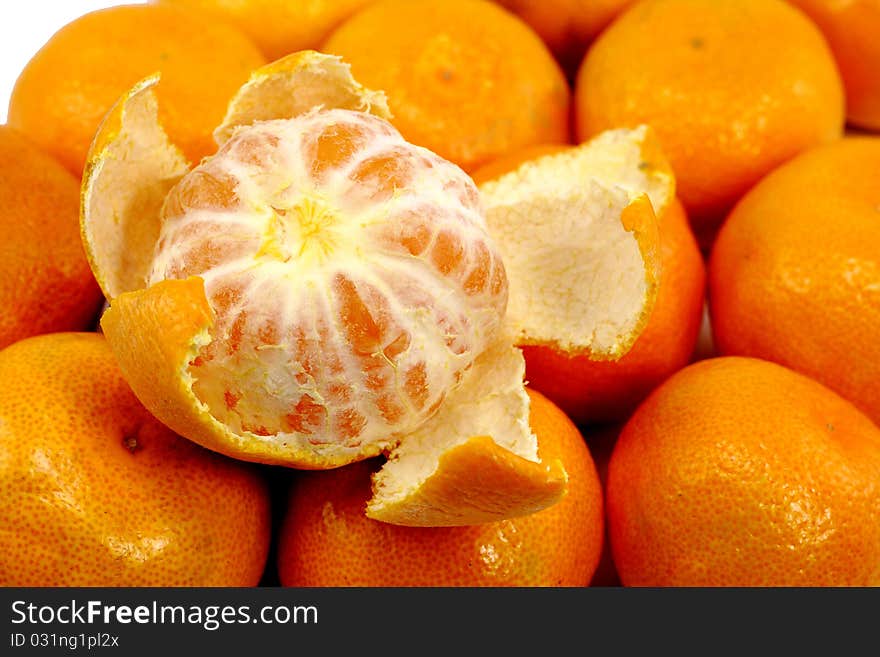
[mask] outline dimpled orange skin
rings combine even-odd
[[[469,171],[503,154],[539,143],[568,143],[570,91],[562,71],[536,33],[520,19],[496,5],[482,0],[382,0],[363,9],[333,32],[321,50],[342,56],[352,67],[353,75],[365,86],[386,91],[394,124],[408,141],[426,147]]]
[[[675,374],[651,394],[625,425],[611,457],[606,491],[608,520],[614,561],[624,586],[871,586],[880,585],[880,430],[851,404],[813,380],[769,362],[743,358],[718,358],[700,361]]]
[[[523,346],[526,363],[526,378],[532,388],[546,395],[577,423],[617,421],[625,419],[656,385],[689,362],[693,354],[699,331],[703,307],[706,275],[702,257],[680,202],[675,199],[659,220],[661,274],[655,306],[645,327],[630,350],[617,361],[596,361],[585,355],[570,357],[549,347]],[[478,184],[501,176],[526,161],[565,150],[565,146],[542,145],[530,148],[494,161],[471,174]]]
[[[571,421],[554,405],[538,393],[529,390],[531,405],[530,423],[539,440],[539,452],[543,460],[560,457],[569,477],[567,495],[558,503],[539,513],[500,522],[468,527],[442,528],[419,528],[396,526],[374,521],[364,516],[364,507],[370,495],[370,475],[377,465],[374,461],[361,462],[332,471],[298,474],[290,493],[289,504],[281,527],[278,555],[280,582],[287,586],[587,586],[597,566],[603,542],[603,515],[602,492],[595,466],[583,438]]]
[[[625,11],[592,45],[578,73],[575,94],[576,132],[582,141],[606,129],[648,123],[655,130],[676,174],[677,190],[700,242],[708,245],[718,224],[740,196],[770,170],[808,147],[833,140],[843,134],[844,102],[841,80],[832,55],[820,31],[804,14],[780,0],[645,0]]]
[[[193,163],[217,150],[211,134],[225,114],[227,103],[253,70],[266,62],[257,48],[239,31],[204,14],[172,7],[145,5],[125,5],[97,11],[79,17],[54,34],[25,66],[11,94],[8,123],[24,132],[77,176],[81,175],[89,146],[104,116],[120,96],[141,79],[158,71],[163,75],[158,88],[160,120],[172,140]]]
[[[880,5],[874,0],[852,0],[845,2],[838,0],[787,0],[792,4],[800,8],[815,21],[827,39],[836,59],[845,85],[848,121],[853,125],[880,132],[880,30]]]
[[[880,224],[880,137],[848,137],[834,144],[808,151],[768,176],[739,202],[720,232],[710,260],[710,307],[714,340],[719,353],[759,357],[778,362],[817,379],[850,400],[880,424]]]
[[[634,0],[497,0],[498,3],[520,16],[538,33],[567,71],[574,71],[581,60],[590,42],[620,13],[634,2]]]
[[[0,268],[0,348],[32,335],[57,331],[88,329],[94,322],[103,297],[91,273],[79,236],[79,185],[77,180],[59,164],[15,130],[7,126],[0,127]]]
[[[344,20],[372,0],[311,0],[304,2],[285,0],[150,0],[156,4],[165,4],[208,12],[215,17],[229,22],[246,34],[262,51],[268,60],[273,61],[292,52],[308,49],[317,49],[330,32]]]
[[[253,467],[209,452],[175,435],[146,412],[125,383],[102,336],[91,333],[60,333],[23,340],[0,352],[0,517],[4,531],[0,535],[0,584],[13,586],[253,586],[260,581],[268,551],[270,526],[268,488]]]

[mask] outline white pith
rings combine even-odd
[[[635,232],[622,224],[623,211],[640,195],[648,195],[657,213],[670,202],[672,183],[669,176],[652,170],[650,163],[642,162],[642,146],[647,129],[609,131],[582,146],[529,161],[515,170],[480,186],[490,231],[502,254],[510,283],[508,318],[517,335],[517,343],[548,345],[567,353],[619,357],[642,321],[652,279]]]
[[[158,215],[161,200],[170,188],[190,168],[186,158],[171,143],[158,122],[158,104],[151,89],[158,78],[152,77],[142,81],[123,99],[121,123],[125,126],[99,153],[90,153],[82,199],[82,213],[90,220],[82,222],[84,243],[97,279],[108,298],[144,287],[150,267],[150,249],[131,248],[131,244],[154,244],[158,236],[159,222],[146,219]]]
[[[211,344],[201,350],[212,360],[190,367],[195,393],[216,418],[238,434],[255,431],[293,444],[310,445],[342,442],[348,447],[364,444],[391,446],[424,424],[457,385],[465,369],[495,340],[506,305],[506,283],[493,291],[490,276],[481,292],[468,295],[463,287],[481,252],[498,275],[503,271],[499,256],[487,234],[479,198],[472,183],[461,170],[425,150],[406,143],[388,123],[366,114],[344,110],[314,111],[295,118],[261,122],[239,128],[218,153],[189,174],[233,181],[237,207],[191,209],[166,215],[148,283],[199,274],[216,315]],[[356,360],[340,314],[342,292],[334,284],[340,274],[350,281],[372,313],[386,318],[390,328],[379,349]],[[313,176],[310,139],[333,124],[355,125],[368,136],[366,147],[356,151],[340,169]],[[371,199],[371,187],[348,179],[359,163],[388,152],[412,167],[413,175],[387,198]],[[465,250],[460,268],[444,276],[429,259],[440,233],[456,236]],[[304,397],[326,411],[322,420],[300,432],[284,427],[281,421]],[[423,222],[432,230],[431,242],[421,255],[411,255],[396,242],[407,224]],[[406,377],[421,365],[425,369],[423,402],[417,404],[406,391]],[[222,256],[199,271],[193,271],[194,245],[207,243]],[[340,416],[354,412],[363,421],[355,435],[339,439]],[[381,395],[390,395],[402,413],[391,421],[376,405]],[[384,353],[401,335],[410,335],[408,347],[390,358]],[[379,390],[369,388],[364,363],[387,381]],[[220,298],[231,287],[241,290],[240,298],[226,309]],[[264,159],[250,162],[251,144],[278,140],[260,151]],[[232,354],[227,349],[236,330],[241,334],[240,347]],[[256,339],[270,324],[275,328],[275,340]],[[296,331],[302,332],[306,354],[296,352]],[[346,400],[331,391],[334,386],[349,390]],[[228,391],[240,396],[230,408]],[[242,327],[234,324],[243,312],[247,317]]]
[[[395,449],[390,458],[374,478],[374,495],[369,504],[372,509],[402,501],[438,470],[440,458],[444,453],[476,436],[489,436],[499,445],[528,460],[538,463],[537,440],[529,425],[529,398],[523,385],[525,365],[521,350],[513,346],[513,336],[502,330],[502,335],[478,357],[458,388],[451,393],[437,414],[412,433]]]
[[[347,109],[367,112],[386,119],[391,118],[384,92],[365,88],[352,77],[349,64],[343,61],[341,57],[313,51],[303,51],[288,56],[266,67],[270,73],[265,70],[257,71],[239,91],[229,105],[226,116],[214,132],[215,141],[220,146],[232,135],[236,127],[259,121],[297,116],[314,108],[337,109]]]

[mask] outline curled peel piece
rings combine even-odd
[[[308,50],[293,53],[256,70],[230,103],[225,117],[214,133],[215,142],[220,146],[231,136],[236,127],[258,121],[296,117],[318,106],[327,109],[345,109],[368,112],[385,119],[391,118],[384,92],[369,90],[357,82],[351,75],[350,68],[340,57]]]
[[[580,146],[542,155],[480,185],[490,231],[500,249],[507,269],[510,287],[508,317],[519,345],[545,345],[570,355],[588,354],[595,359],[617,359],[626,353],[640,333],[653,307],[659,273],[657,214],[662,213],[674,196],[675,183],[671,170],[649,128],[644,127],[609,131]]]
[[[293,439],[279,440],[274,436],[262,436],[246,432],[236,433],[217,420],[193,392],[194,379],[190,367],[210,338],[214,315],[205,295],[203,281],[196,276],[183,280],[164,280],[142,290],[125,293],[114,298],[101,320],[101,327],[116,357],[124,376],[138,398],[153,414],[174,431],[205,447],[242,460],[309,469],[327,469],[380,453],[378,448],[368,455],[337,445],[315,445]]]
[[[560,462],[539,463],[537,439],[528,425],[529,399],[523,385],[524,361],[520,350],[512,345],[511,336],[503,336],[476,360],[464,381],[432,419],[400,443],[381,470],[374,475],[374,495],[366,509],[370,518],[395,524],[415,526],[456,526],[496,521],[539,511],[557,502],[565,493],[567,476]]]
[[[676,182],[670,165],[653,130],[645,124],[633,129],[626,128],[609,130],[597,135],[592,139],[572,149],[571,155],[575,158],[578,167],[592,179],[607,187],[618,187],[623,189],[632,197],[645,193],[649,198],[656,216],[662,215],[675,197]]]
[[[128,291],[140,289],[145,286],[160,228],[160,211],[168,190],[189,170],[189,164],[182,152],[171,143],[158,121],[157,102],[153,87],[159,82],[159,74],[143,79],[123,96],[108,113],[94,139],[87,157],[81,193],[81,236],[91,268],[106,297],[111,298]]]

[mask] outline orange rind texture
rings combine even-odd
[[[548,346],[571,356],[585,354],[597,360],[616,360],[628,351],[644,327],[655,302],[659,270],[657,217],[663,213],[675,195],[675,179],[649,127],[609,131],[578,147],[542,155],[480,185],[490,230],[502,253],[510,283],[508,321],[515,330],[517,344]]]

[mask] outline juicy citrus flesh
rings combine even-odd
[[[775,364],[750,358],[727,357],[704,360],[677,372],[654,391],[627,422],[612,452],[606,489],[608,518],[614,563],[625,586],[876,586],[880,581],[880,431],[862,412],[820,383]]]
[[[255,586],[261,580],[269,548],[271,523],[269,493],[265,481],[253,466],[210,452],[174,434],[143,408],[127,385],[103,336],[95,333],[57,333],[22,340],[0,352],[0,512],[4,530],[0,535],[0,582],[8,586]]]
[[[179,174],[180,157],[159,126],[152,88],[159,76],[143,80],[120,99],[96,135],[83,188],[83,237],[102,280],[117,280],[101,325],[125,377],[142,404],[171,429],[205,447],[244,460],[309,469],[328,469],[386,452],[390,462],[377,477],[369,516],[391,523],[430,526],[468,525],[518,516],[554,505],[566,491],[566,474],[559,462],[540,463],[535,438],[528,427],[522,356],[502,323],[507,290],[504,271],[484,230],[481,200],[472,181],[459,168],[407,143],[381,118],[388,115],[384,94],[361,86],[338,57],[305,50],[258,69],[232,100],[223,123],[214,133],[224,157],[210,158],[188,176]],[[272,284],[273,274],[302,283],[269,299],[266,308],[232,302],[234,293]],[[149,253],[150,271],[131,287],[114,270],[122,247]],[[219,247],[206,234],[223,214],[247,255]],[[286,334],[278,323],[316,296],[308,284],[326,294],[329,320],[319,316],[327,307],[315,306]],[[235,380],[239,375],[256,379],[247,398],[202,375],[208,371]],[[390,261],[416,270],[379,290],[376,257],[387,271]],[[441,412],[450,393],[474,402],[480,418]],[[239,272],[242,289],[219,288],[219,314],[206,293],[206,285]],[[352,387],[333,339],[345,340],[359,377]],[[438,384],[428,380],[438,348],[449,359]],[[451,326],[443,314],[459,302],[463,326]],[[428,434],[435,438],[425,451],[400,447]],[[364,124],[381,132],[374,149],[364,143]],[[232,409],[240,405],[246,413],[259,414],[259,426],[247,424]],[[286,392],[295,397],[292,410],[270,401]],[[350,407],[327,409],[323,389]],[[409,416],[393,405],[395,391],[403,404],[420,405]],[[402,322],[400,312],[412,333],[386,336]],[[418,224],[419,217],[438,230],[436,239]],[[240,236],[243,215],[255,232]],[[390,422],[415,423],[395,434]],[[287,431],[271,432],[268,421],[283,423]],[[404,373],[397,365],[411,366],[421,352],[426,358]],[[351,271],[376,275],[358,283]],[[400,302],[427,301],[425,307],[403,307]],[[115,229],[122,241],[100,239]],[[419,343],[425,324],[430,324],[428,341]],[[329,434],[315,438],[313,423]],[[189,275],[193,258],[201,275]],[[155,228],[156,240],[143,239]],[[310,367],[325,367],[313,377]],[[368,387],[374,398],[360,397]],[[341,169],[335,176],[327,161]],[[168,183],[180,183],[166,195]],[[384,213],[393,219],[383,228]]]
[[[590,452],[579,431],[566,415],[540,394],[529,390],[530,406],[528,421],[537,438],[541,461],[560,460],[569,476],[568,492],[559,502],[544,510],[524,516],[467,527],[403,527],[377,522],[362,513],[370,494],[370,477],[380,465],[374,461],[365,461],[331,471],[299,473],[293,481],[280,531],[277,557],[281,584],[291,586],[587,586],[595,570],[603,542],[603,513],[602,490]]]
[[[210,340],[190,366],[194,391],[216,417],[236,432],[294,435],[306,443],[338,442],[350,446],[379,442],[388,445],[428,419],[497,332],[507,299],[507,283],[502,263],[487,234],[476,188],[462,171],[429,152],[406,143],[389,123],[358,111],[315,111],[294,119],[262,122],[238,129],[216,154],[189,173],[170,191],[163,209],[162,229],[148,283],[200,276],[215,316]]]

